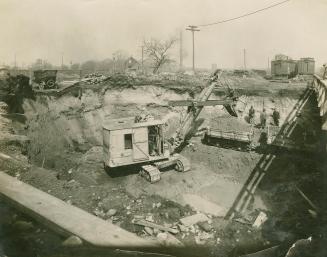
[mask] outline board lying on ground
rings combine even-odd
[[[58,233],[65,236],[75,235],[91,245],[102,247],[125,248],[140,249],[159,246],[156,242],[144,240],[129,232],[124,230],[119,227],[90,214],[76,207],[72,206],[57,198],[39,190],[12,177],[0,171],[0,197],[26,214],[34,218],[45,226]]]

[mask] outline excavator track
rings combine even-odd
[[[160,173],[161,173],[159,169],[155,166],[151,165],[144,165],[143,167],[142,165],[142,170],[140,171],[140,175],[145,178],[145,179],[151,183],[154,183],[159,181],[161,177],[160,178]]]
[[[176,170],[179,172],[186,172],[190,170],[191,168],[191,167],[190,163],[188,159],[180,155],[178,155],[175,167],[175,171]]]

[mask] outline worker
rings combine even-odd
[[[251,106],[249,110],[249,123],[253,125],[254,123],[255,111],[252,105]]]
[[[278,110],[275,108],[274,107],[273,116],[272,114],[273,118],[274,124],[279,127],[280,114]]]
[[[265,108],[264,107],[260,115],[261,127],[262,129],[266,127],[267,116]]]

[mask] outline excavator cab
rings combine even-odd
[[[165,145],[164,128],[165,125],[163,121],[158,120],[154,120],[139,122],[133,117],[127,117],[129,118],[124,118],[108,120],[103,126],[103,146],[104,162],[105,166],[110,168],[134,164],[140,163],[157,161],[169,158],[169,151],[168,146]]]

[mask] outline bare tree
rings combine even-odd
[[[162,67],[164,64],[172,61],[169,56],[169,51],[173,46],[176,42],[177,40],[176,38],[172,38],[168,40],[163,42],[156,39],[152,39],[147,41],[145,39],[143,43],[145,54],[152,60],[153,64],[153,73],[157,73],[160,67]]]

